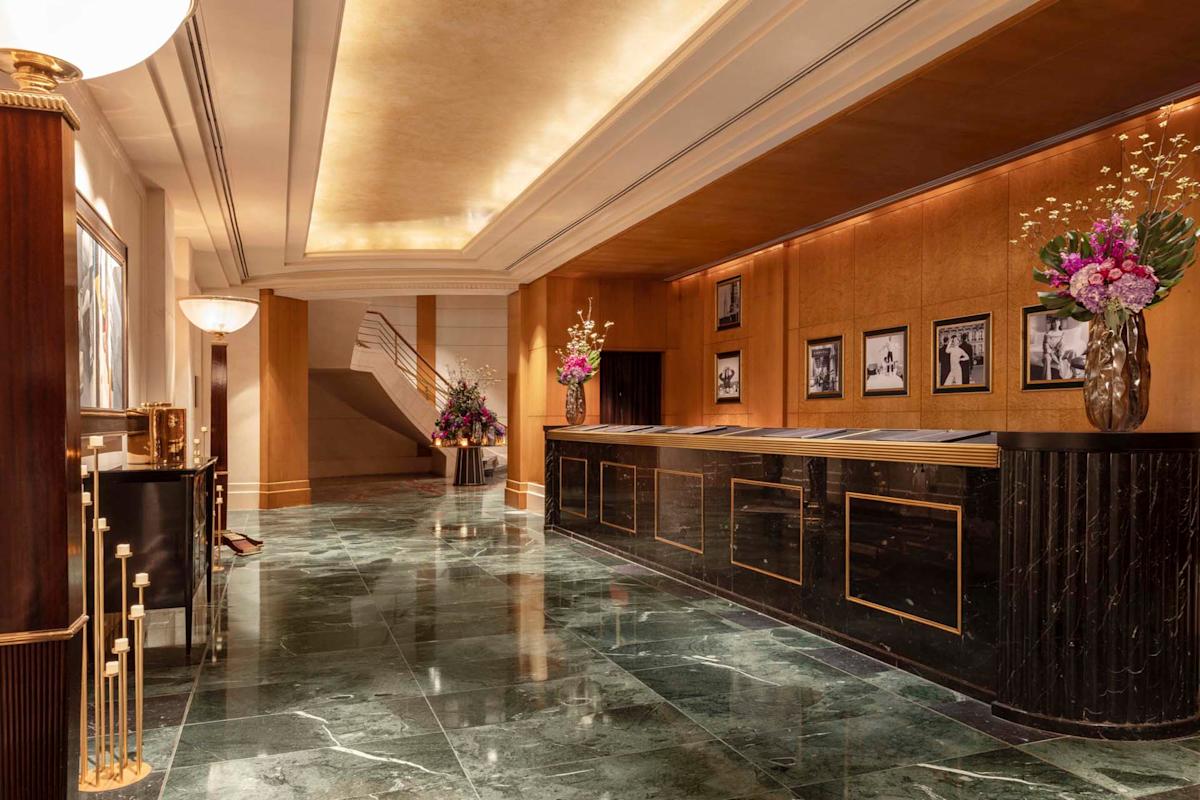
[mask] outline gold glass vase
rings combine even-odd
[[[1138,312],[1117,328],[1110,327],[1102,315],[1097,315],[1090,323],[1085,369],[1084,399],[1086,412],[1090,422],[1099,430],[1109,432],[1133,431],[1143,423],[1149,411],[1150,367],[1144,314]]]
[[[586,415],[586,401],[583,383],[570,383],[566,385],[567,391],[565,405],[565,415],[568,425],[579,425],[583,423]]]

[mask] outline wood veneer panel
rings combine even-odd
[[[67,627],[80,612],[81,576],[79,531],[81,523],[79,453],[80,439],[73,149],[73,137],[63,118],[56,113],[0,107],[0,340],[6,344],[4,358],[0,360],[0,469],[0,508],[4,508],[5,522],[0,538],[0,633]]]
[[[260,479],[263,485],[260,506],[270,508],[306,504],[311,501],[308,485],[309,471],[308,436],[308,337],[307,302],[276,295],[270,290],[262,290],[260,297]]]

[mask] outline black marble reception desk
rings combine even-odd
[[[914,431],[632,426],[546,428],[546,525],[779,617],[957,690],[992,702],[996,714],[1033,726],[1080,735],[1113,738],[1161,738],[1200,730],[1200,482],[1200,436],[999,434],[983,431]]]
[[[546,520],[549,525],[811,629],[970,694],[989,699],[994,695],[998,596],[999,451],[990,432],[877,431],[585,426],[547,431]]]
[[[1179,736],[1200,730],[1200,434],[1002,433],[1001,619],[996,714],[1029,725],[1077,735],[1131,739]]]

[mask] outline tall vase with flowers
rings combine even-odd
[[[1166,299],[1195,259],[1197,224],[1184,210],[1200,197],[1200,182],[1185,173],[1190,160],[1199,150],[1183,133],[1168,133],[1171,111],[1168,106],[1156,119],[1158,134],[1143,133],[1134,138],[1121,133],[1122,159],[1119,171],[1103,166],[1095,197],[1065,202],[1047,196],[1045,204],[1022,214],[1020,239],[1032,248],[1041,262],[1032,275],[1051,288],[1038,294],[1043,305],[1058,316],[1089,322],[1089,338],[1085,363],[1084,404],[1090,422],[1102,431],[1134,431],[1146,418],[1149,408],[1150,369],[1144,310]],[[1072,228],[1072,217],[1090,220],[1087,229]]]
[[[582,425],[586,415],[586,403],[583,385],[598,374],[601,354],[609,328],[614,324],[609,320],[597,329],[597,324],[592,318],[593,299],[589,297],[586,315],[582,309],[576,310],[579,321],[568,328],[568,340],[565,348],[556,350],[556,354],[560,362],[557,371],[558,382],[567,388],[565,415],[568,425]]]

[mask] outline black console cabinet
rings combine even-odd
[[[185,608],[186,648],[191,650],[193,606],[196,592],[205,584],[211,600],[211,581],[205,580],[210,575],[213,530],[212,505],[215,458],[195,467],[180,468],[130,466],[101,471],[101,515],[107,519],[110,529],[106,537],[106,609],[119,609],[121,601],[121,563],[113,556],[117,544],[129,543],[134,553],[127,566],[129,583],[136,572],[149,572],[151,584],[146,593],[146,609]],[[95,556],[89,547],[89,559]]]

